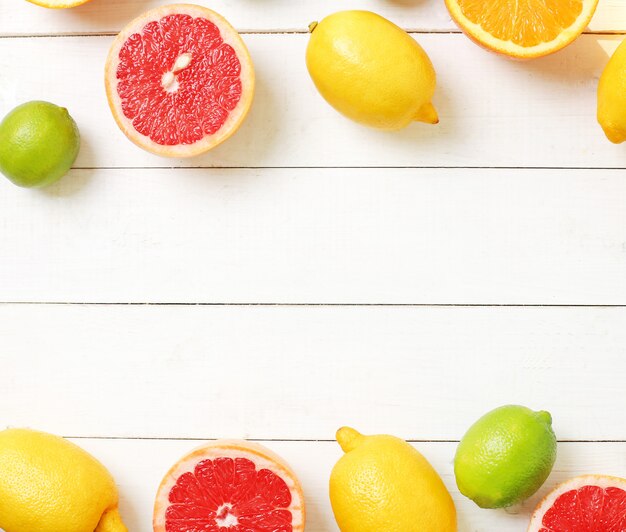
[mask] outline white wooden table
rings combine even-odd
[[[75,10],[53,13],[18,0],[0,0],[0,115],[27,99],[45,99],[68,107],[80,126],[84,144],[75,169],[57,185],[45,191],[24,191],[0,180],[0,425],[29,426],[71,437],[98,456],[113,472],[120,486],[123,513],[132,532],[150,532],[153,493],[168,465],[203,439],[244,436],[265,442],[292,463],[306,488],[310,532],[337,531],[325,490],[330,469],[340,455],[333,432],[345,423],[367,432],[389,432],[411,440],[435,464],[456,499],[461,532],[523,532],[536,497],[513,512],[480,510],[458,494],[451,469],[456,442],[477,417],[500,404],[519,403],[551,411],[560,442],[557,466],[542,492],[562,479],[584,472],[626,475],[626,148],[609,144],[595,121],[595,90],[601,70],[626,31],[626,1],[602,0],[589,31],[562,53],[529,63],[511,62],[481,50],[455,29],[441,0],[313,0],[217,0],[203,3],[224,14],[244,33],[258,71],[258,94],[250,117],[235,138],[198,160],[163,160],[138,150],[118,131],[108,110],[103,87],[103,63],[113,35],[133,16],[162,2],[151,0],[98,0]],[[362,128],[340,117],[318,96],[305,70],[306,25],[340,8],[371,8],[413,31],[436,65],[439,83],[434,102],[442,119],[439,126],[414,125],[393,135]]]

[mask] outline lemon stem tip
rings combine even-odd
[[[626,132],[622,131],[617,128],[609,126],[602,126],[606,136],[611,142],[615,144],[619,144],[626,141]]]
[[[427,103],[422,106],[415,115],[414,120],[431,124],[435,124],[439,123],[439,119],[437,111],[431,103]]]
[[[312,22],[311,22],[308,27],[309,33],[313,33],[313,32],[316,28],[318,26],[318,22],[316,21]]]
[[[341,427],[337,432],[336,437],[339,444],[344,452],[349,452],[358,447],[363,440],[364,436],[354,429],[347,427]]]
[[[121,516],[117,507],[105,511],[101,518],[99,523],[94,532],[128,532],[127,528],[124,524],[122,520]]]

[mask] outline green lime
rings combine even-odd
[[[471,499],[481,508],[498,508],[507,507],[521,502],[535,493],[542,485],[550,474],[556,458],[557,441],[551,425],[552,419],[550,414],[545,411],[535,412],[523,406],[507,405],[496,409],[483,416],[469,429],[460,442],[455,457],[454,468],[457,485],[462,494]]]
[[[17,107],[6,116],[0,124],[0,172],[17,185],[24,187],[42,187],[55,182],[68,172],[77,157],[80,146],[80,135],[76,124],[66,109],[47,102],[39,101],[32,101]]]

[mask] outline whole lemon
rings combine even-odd
[[[535,493],[543,484],[549,475],[556,459],[557,441],[551,425],[552,419],[550,413],[543,411],[535,412],[526,407],[515,405],[508,405],[496,409],[486,414],[471,426],[458,445],[454,463],[454,468],[457,484],[462,494],[471,499],[481,508],[498,508],[507,507],[521,502]]]
[[[401,129],[413,121],[438,123],[438,116],[431,102],[436,87],[436,74],[430,59],[418,43],[403,30],[391,22],[373,12],[352,10],[339,12],[327,17],[320,22],[311,24],[311,35],[306,54],[306,61],[309,72],[319,92],[335,109],[350,119],[368,126],[389,130]]]
[[[450,495],[441,479],[429,463],[413,446],[398,438],[388,435],[364,436],[352,428],[344,427],[337,432],[337,440],[346,454],[334,466],[330,479],[330,499],[337,524],[342,532],[453,532],[457,530],[455,506]]]
[[[619,143],[626,141],[626,40],[624,40],[615,52],[606,67],[600,79],[598,89],[598,101],[597,118],[610,142]]]
[[[77,157],[80,146],[80,136],[76,124],[66,109],[47,102],[39,101],[32,101],[17,107],[6,116],[0,124],[0,171],[16,185],[24,187],[40,187],[52,184],[68,172]]]
[[[0,529],[9,532],[127,532],[118,511],[118,493],[113,479],[106,469],[96,459],[76,445],[62,438],[46,433],[24,429],[9,429],[0,432]]]

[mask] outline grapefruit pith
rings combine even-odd
[[[528,532],[626,532],[626,479],[615,477],[595,475],[586,475],[573,478],[559,485],[541,501],[532,516]]]
[[[303,493],[299,481],[289,466],[279,457],[261,445],[238,440],[222,440],[206,444],[182,458],[168,472],[159,487],[155,503],[153,523],[155,532],[303,532],[305,524],[305,510]]]
[[[110,50],[105,71],[106,92],[110,107],[117,124],[130,140],[147,151],[166,157],[188,157],[204,153],[227,139],[239,128],[250,108],[254,92],[255,78],[253,65],[245,44],[235,29],[220,15],[206,8],[189,4],[178,4],[161,7],[147,12],[129,24],[116,38]]]

